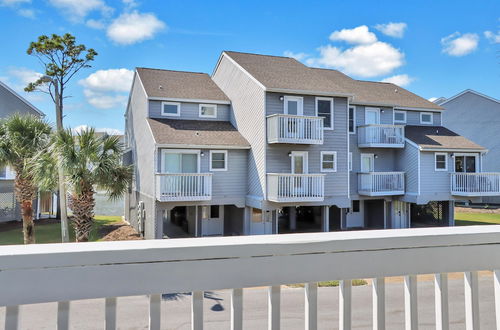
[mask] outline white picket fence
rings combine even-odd
[[[495,294],[497,328],[500,328],[500,226],[455,227],[278,235],[137,241],[54,244],[0,247],[0,306],[6,306],[5,328],[18,329],[20,314],[19,305],[52,302],[59,302],[57,320],[59,329],[69,329],[70,300],[105,298],[105,329],[115,329],[117,322],[117,296],[150,295],[149,324],[150,329],[159,329],[161,322],[161,293],[192,292],[192,329],[203,329],[203,292],[208,290],[231,289],[231,329],[243,329],[243,303],[244,287],[268,286],[268,317],[269,329],[280,329],[281,284],[304,283],[305,315],[304,329],[318,329],[318,281],[340,280],[339,311],[339,324],[330,324],[329,328],[350,329],[353,313],[351,294],[351,279],[373,278],[373,300],[358,302],[373,305],[373,329],[385,329],[386,302],[384,277],[405,275],[404,288],[405,323],[399,328],[417,329],[418,321],[417,274],[435,274],[435,312],[437,329],[449,329],[447,272],[465,272],[465,329],[480,329],[478,270],[493,270]]]
[[[281,114],[275,114],[267,117],[267,121],[268,143],[280,143],[303,144],[323,144],[323,117],[302,116]]]

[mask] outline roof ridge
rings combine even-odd
[[[140,67],[136,67],[136,70],[139,69],[153,70],[162,71],[177,72],[182,73],[186,73],[199,74],[208,75],[208,73],[202,72],[191,71],[179,70],[164,69],[156,68]]]
[[[298,62],[302,64],[300,61],[298,61],[294,58],[289,56],[271,55],[254,53],[246,52],[235,51],[227,50],[222,51],[226,53],[228,52],[241,54],[252,55],[267,57],[272,57],[290,59]]]

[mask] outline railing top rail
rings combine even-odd
[[[401,171],[394,171],[392,172],[358,172],[358,174],[373,175],[384,175],[401,174],[405,174],[405,172]]]
[[[284,176],[295,177],[322,177],[326,175],[326,173],[321,173],[307,174],[303,174],[285,173],[267,173],[267,175],[274,176],[281,176],[286,177]]]
[[[300,118],[318,120],[322,120],[323,118],[324,117],[314,116],[294,115],[286,114],[271,114],[273,115],[268,115],[267,118],[278,117],[296,118]]]
[[[452,172],[451,175],[469,175],[473,176],[488,175],[496,175],[500,176],[500,172],[472,172],[474,173],[466,172]]]
[[[363,278],[490,269],[500,269],[500,226],[481,226],[381,230],[350,232],[300,234],[134,241],[0,246],[0,283],[9,283],[0,287],[0,306],[45,302],[149,294],[183,292],[322,281],[330,279]],[[65,290],[59,290],[61,283],[71,282],[80,284],[65,286]],[[43,279],[43,285],[33,279]]]
[[[389,128],[404,128],[404,125],[400,125],[386,124],[367,124],[365,125],[359,125],[358,128],[374,127]]]
[[[157,172],[156,175],[159,176],[211,176],[214,174],[212,173],[163,173]]]

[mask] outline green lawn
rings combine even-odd
[[[57,243],[61,242],[60,223],[44,224],[38,225],[35,221],[35,227],[36,243]],[[0,231],[0,245],[23,244],[22,228],[4,231]],[[121,221],[121,217],[117,216],[95,216],[95,224],[89,241],[95,241],[99,240],[98,234],[99,228],[105,225],[116,223]],[[70,225],[70,241],[74,241],[74,230]],[[1,224],[0,229],[1,230]]]
[[[455,212],[455,225],[459,226],[472,225],[485,225],[500,224],[500,214],[484,213],[469,213]]]

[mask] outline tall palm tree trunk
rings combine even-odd
[[[33,217],[33,201],[36,195],[36,189],[32,183],[31,178],[25,178],[20,176],[16,174],[15,183],[15,188],[16,196],[21,206],[21,212],[23,223],[23,232],[24,244],[31,244],[35,243],[35,233]],[[20,173],[20,171],[16,171],[16,173]]]
[[[94,191],[92,187],[82,190],[82,193],[78,195],[76,194],[71,195],[70,200],[70,208],[73,213],[73,225],[75,229],[76,242],[87,242],[89,239],[91,231],[93,226],[94,219],[94,205],[95,207]]]

